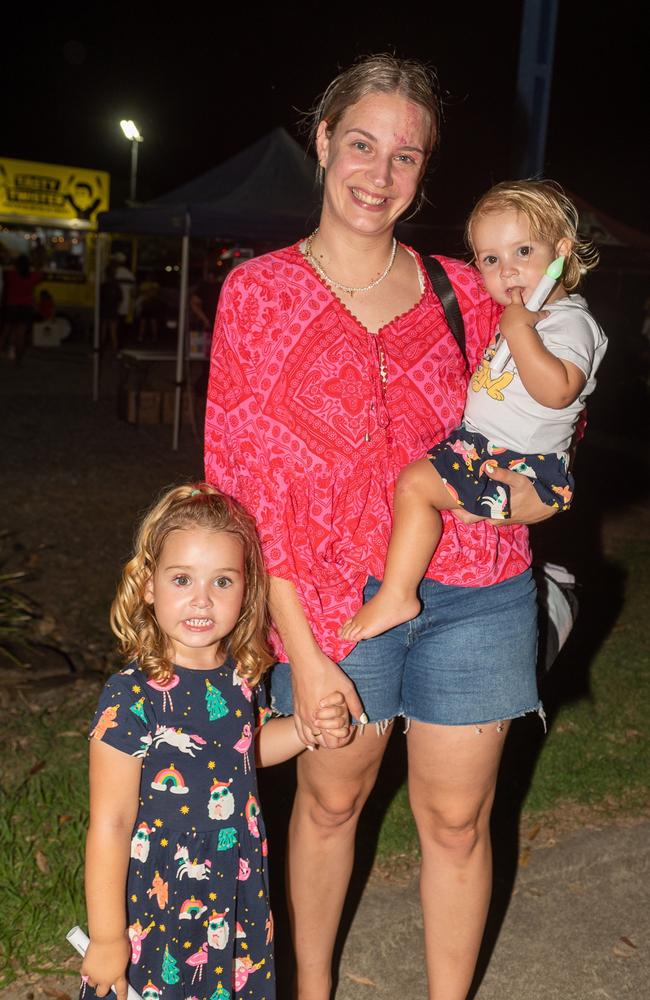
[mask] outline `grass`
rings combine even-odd
[[[650,766],[650,663],[646,633],[647,609],[650,605],[650,543],[637,540],[618,543],[611,555],[625,583],[622,609],[592,662],[576,648],[568,647],[557,666],[557,676],[551,675],[547,701],[551,723],[546,738],[533,717],[517,726],[522,735],[510,755],[504,787],[516,790],[516,804],[522,804],[524,822],[576,809],[579,822],[593,811],[601,818],[647,813]],[[87,818],[87,728],[98,694],[97,684],[86,679],[54,697],[17,696],[4,710],[5,759],[10,780],[1,792],[0,844],[5,884],[0,908],[0,987],[28,972],[56,973],[64,969],[70,952],[63,938],[68,928],[84,919],[82,877],[84,836]],[[403,756],[399,767],[383,781],[384,794],[391,799],[386,813],[371,800],[367,828],[373,835],[383,814],[377,849],[379,866],[391,870],[410,863],[417,857],[417,839],[403,783]],[[583,662],[589,686],[570,690]],[[585,599],[581,616],[583,633],[592,631],[585,609],[594,605]],[[403,742],[394,741],[403,755]]]
[[[63,938],[69,928],[83,919],[83,847],[87,816],[87,725],[97,694],[96,685],[75,685],[73,696],[47,707],[20,695],[3,709],[5,734],[5,773],[11,774],[11,784],[0,789],[0,841],[3,859],[3,890],[0,911],[0,986],[5,986],[19,975],[42,971],[55,972],[69,954]]]
[[[646,618],[650,600],[650,542],[625,542],[617,547],[615,558],[626,574],[623,607],[618,619],[596,655],[591,669],[589,694],[559,706],[539,757],[533,779],[524,802],[525,812],[531,814],[559,809],[566,803],[604,808],[612,814],[647,808],[650,803],[650,649],[647,639]],[[561,665],[563,672],[571,671],[574,665],[571,657],[565,657]]]

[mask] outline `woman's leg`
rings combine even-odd
[[[422,458],[405,467],[398,477],[394,497],[394,518],[382,585],[378,593],[344,624],[339,634],[351,640],[368,639],[415,617],[421,610],[416,591],[437,546],[442,532],[442,520],[439,511],[459,506],[428,458]]]
[[[420,889],[424,920],[425,943],[430,1000],[465,1000],[473,975],[485,925],[492,887],[492,859],[489,824],[498,770],[509,723],[488,723],[480,726],[442,726],[412,721],[408,734],[409,774],[409,796],[420,839],[422,855]]]
[[[331,971],[333,947],[353,866],[355,833],[361,810],[375,782],[391,727],[380,737],[373,726],[358,732],[350,745],[336,750],[319,749],[312,753],[303,753],[298,760],[298,786],[289,829],[287,875],[287,886],[297,967],[295,1000],[329,1000],[332,980]]]

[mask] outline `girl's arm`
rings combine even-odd
[[[516,288],[512,293],[512,303],[506,307],[501,317],[500,328],[506,340],[525,389],[539,404],[555,409],[562,409],[576,400],[586,383],[586,377],[578,366],[551,353],[544,345],[534,325],[547,314],[543,312],[531,312],[523,305],[520,290]]]
[[[118,1000],[126,1000],[127,984],[125,973],[131,951],[127,928],[126,903],[126,887],[132,831],[138,808],[142,761],[95,739],[90,740],[90,820],[86,845],[85,886],[90,942],[82,966],[82,973],[96,989],[98,996],[105,996],[114,984]]]
[[[256,732],[255,745],[256,764],[259,768],[281,763],[304,751],[306,746],[299,737],[293,717],[271,718]],[[316,721],[314,727],[325,729],[330,736],[347,738],[349,734],[349,716],[343,695],[339,692],[335,692],[329,696],[321,700]]]

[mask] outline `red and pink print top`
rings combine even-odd
[[[339,626],[359,607],[368,575],[381,578],[391,528],[393,487],[402,466],[422,456],[461,422],[468,378],[462,357],[416,253],[425,289],[418,304],[371,335],[319,278],[296,245],[254,259],[236,268],[224,284],[216,316],[206,414],[205,465],[207,480],[239,499],[256,519],[269,574],[293,582],[320,648],[339,662],[355,645],[337,637]],[[484,521],[467,526],[444,511],[444,533],[426,575],[449,585],[482,586],[500,582],[529,568],[528,529],[522,526],[495,527]],[[459,261],[441,258],[454,286],[464,318],[470,367],[474,369],[495,327],[500,309],[480,286],[477,271]],[[287,660],[278,635],[272,636],[278,659]]]

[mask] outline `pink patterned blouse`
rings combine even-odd
[[[419,303],[371,335],[313,271],[296,244],[239,265],[224,284],[216,317],[206,415],[205,460],[206,479],[239,499],[256,518],[269,574],[293,582],[320,648],[339,662],[355,645],[337,637],[339,626],[358,608],[368,575],[381,578],[391,527],[393,489],[399,471],[460,424],[468,380],[463,361],[417,253],[424,291]],[[482,586],[500,582],[525,570],[530,564],[527,528],[519,526],[497,528],[484,521],[468,526],[444,512],[445,531],[426,575],[449,585]],[[441,257],[454,286],[464,317],[469,361],[473,369],[491,335],[500,310],[480,286],[476,271],[461,262]],[[278,658],[287,660],[278,635],[272,637]]]

